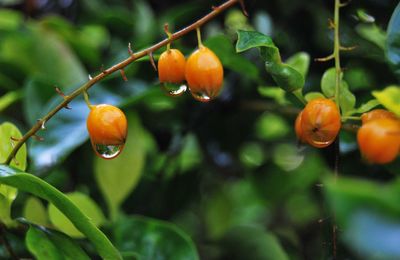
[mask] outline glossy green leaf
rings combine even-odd
[[[325,98],[325,96],[320,92],[311,92],[307,93],[304,97],[307,102],[308,102],[314,99],[321,98]]]
[[[6,122],[0,125],[0,162],[5,162],[5,161],[12,150],[13,146],[11,138],[20,139],[22,135],[16,126],[8,122]],[[2,221],[7,225],[12,225],[11,215],[10,214],[12,204],[15,199],[17,195],[17,189],[0,183],[0,196],[1,194],[0,203],[0,217]],[[26,169],[27,164],[27,160],[26,145],[24,144],[18,152],[15,158],[11,163],[11,165],[23,171]]]
[[[114,229],[116,245],[120,250],[121,252],[132,251],[136,252],[140,259],[152,259],[167,260],[172,259],[181,260],[197,260],[199,257],[195,246],[189,236],[173,224],[159,220],[137,216],[131,216],[123,218],[119,221]]]
[[[233,260],[246,259],[281,260],[288,260],[289,257],[284,250],[276,236],[270,232],[265,231],[258,227],[246,226],[239,226],[230,230],[222,241],[222,244],[225,249],[225,254],[223,259],[231,259]]]
[[[291,66],[282,62],[279,50],[274,44],[271,38],[258,32],[252,31],[248,31],[238,30],[238,40],[236,46],[236,52],[242,52],[248,50],[252,48],[257,48],[260,50],[260,54],[265,64],[266,71],[270,73],[273,78],[278,85],[280,87],[286,91],[291,92],[300,89],[304,86],[305,80],[302,74],[297,70]]]
[[[123,202],[136,186],[141,177],[146,157],[145,137],[147,133],[146,133],[141,124],[140,119],[136,114],[128,115],[128,120],[129,128],[127,140],[124,150],[118,157],[112,160],[105,160],[100,158],[96,158],[95,165],[95,177],[98,185],[108,206],[109,214],[112,219],[115,219],[120,206]]]
[[[101,226],[104,222],[105,218],[101,210],[97,205],[91,198],[84,194],[79,192],[74,192],[65,194],[67,198],[73,202],[77,207],[81,209],[82,213],[92,220],[90,221],[97,227]],[[70,236],[80,238],[85,237],[64,214],[51,203],[48,208],[48,212],[50,220],[55,227],[66,234]]]
[[[286,63],[291,66],[299,72],[301,73],[304,78],[306,78],[308,71],[310,63],[310,56],[308,53],[304,52],[299,52],[290,57],[286,60]]]
[[[72,260],[85,260],[90,259],[89,257],[82,249],[77,243],[67,236],[63,234],[56,231],[44,228],[39,226],[31,225],[27,233],[26,237],[26,241],[27,247],[32,254],[39,260],[55,259]]]
[[[232,43],[226,36],[222,35],[218,35],[207,39],[204,43],[207,47],[214,51],[216,55],[220,58],[222,63],[224,67],[228,68],[242,75],[251,79],[258,79],[259,75],[257,66],[242,56],[236,53]]]
[[[377,106],[381,104],[380,103],[377,99],[372,99],[367,102],[363,104],[358,108],[356,109],[356,113],[363,113],[367,112],[371,110]]]
[[[34,197],[29,197],[26,201],[23,210],[23,217],[29,221],[30,222],[38,225],[47,226],[49,225],[49,221],[47,212],[45,207],[41,201],[38,198]]]
[[[15,187],[22,191],[28,192],[34,195],[50,202],[58,208],[75,226],[81,232],[92,242],[100,256],[105,259],[122,259],[119,253],[105,235],[93,224],[92,220],[85,215],[71,200],[55,188],[39,178],[35,176],[5,165],[0,165],[0,183]]]
[[[56,246],[52,243],[50,239],[48,239],[45,233],[33,227],[30,227],[26,235],[26,244],[29,251],[34,255],[35,259],[40,260],[52,259],[57,260],[63,260],[64,258],[61,253]]]
[[[393,70],[400,80],[400,3],[399,3],[393,13],[390,20],[387,30],[387,39],[385,47],[386,57]]]
[[[363,38],[371,42],[377,46],[382,50],[384,50],[386,41],[387,39],[385,31],[383,30],[375,24],[359,24],[356,28],[356,32]]]
[[[329,68],[329,69],[325,71],[321,79],[321,89],[323,94],[328,98],[334,97],[335,93],[335,86],[336,76],[336,72],[335,68]]]
[[[1,112],[9,106],[20,99],[21,99],[23,95],[22,95],[21,91],[12,91],[0,97],[0,112]]]
[[[368,23],[373,23],[375,22],[375,18],[369,14],[363,9],[358,9],[356,13],[357,17],[361,22]]]
[[[262,97],[268,97],[274,99],[278,104],[282,105],[286,105],[288,104],[288,100],[286,99],[285,94],[286,92],[282,89],[278,87],[263,86],[259,86],[261,87],[258,87],[258,91]]]
[[[393,86],[389,86],[384,89],[380,91],[373,91],[372,94],[384,107],[393,112],[397,115],[400,116],[400,86],[399,86],[391,85]]]
[[[342,114],[342,115],[346,116],[351,115],[354,110],[356,102],[356,98],[354,94],[349,90],[348,84],[344,81],[341,83],[340,90],[340,94],[339,101]]]

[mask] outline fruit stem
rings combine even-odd
[[[166,33],[169,40],[171,40],[172,34],[169,32],[169,27],[168,23],[165,23],[164,28],[165,33]],[[170,49],[171,43],[171,41],[167,44],[167,51],[171,50]]]
[[[90,110],[91,109],[93,108],[93,105],[91,105],[87,91],[84,91],[83,94],[85,102]]]
[[[197,27],[196,30],[197,34],[198,46],[199,48],[203,46],[202,42],[201,35],[200,27]]]
[[[71,94],[47,114],[41,119],[46,122],[54,116],[57,112],[66,107],[69,102],[109,75],[125,67],[135,61],[167,45],[173,41],[180,38],[211,20],[221,13],[222,11],[227,9],[240,2],[240,0],[228,0],[198,20],[186,27],[172,34],[170,38],[165,39],[145,49],[132,54],[126,59],[117,64],[114,65],[100,73],[78,88],[74,90]],[[36,134],[41,128],[41,123],[39,122],[32,126],[30,130],[22,137],[20,141],[15,144],[15,146],[8,156],[4,164],[10,164],[12,160],[22,146],[28,139]]]

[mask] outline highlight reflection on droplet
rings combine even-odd
[[[211,96],[204,92],[195,92],[191,91],[192,96],[197,100],[201,102],[207,102],[211,101],[214,97]]]
[[[92,146],[97,156],[104,159],[113,159],[117,157],[122,151],[124,147],[124,144],[115,145],[99,144],[94,144],[92,141]]]
[[[160,84],[162,89],[164,90],[167,95],[172,96],[180,96],[187,91],[187,86],[184,84],[170,83],[164,82]]]

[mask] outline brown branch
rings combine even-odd
[[[151,53],[196,29],[212,19],[224,10],[225,10],[236,4],[242,2],[239,0],[228,0],[206,15],[190,25],[173,34],[169,37],[144,50],[133,53],[126,59],[121,62],[110,67],[91,79],[83,85],[74,91],[58,105],[34,125],[21,139],[15,146],[7,158],[4,164],[9,164],[16,155],[18,151],[26,141],[40,130],[42,125],[52,118],[58,111],[64,108],[75,98],[87,90],[107,76],[119,70],[123,69],[134,61]]]

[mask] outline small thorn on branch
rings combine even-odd
[[[104,74],[106,73],[105,69],[104,68],[104,64],[102,64],[100,68],[100,72]]]
[[[315,58],[314,61],[321,62],[326,62],[330,60],[334,59],[334,54],[329,54],[331,55],[321,58]]]
[[[42,121],[42,119],[37,119],[37,122],[41,123],[41,129],[44,130],[46,129],[45,125],[45,121]]]
[[[55,90],[57,93],[58,94],[64,99],[68,98],[68,95],[65,95],[61,90],[61,89],[56,86],[55,85]]]
[[[20,138],[16,138],[12,136],[10,137],[11,141],[17,142],[21,140]]]
[[[88,76],[89,80],[92,80],[93,79],[91,75],[89,73]]]
[[[216,6],[212,5],[211,8],[212,10],[216,10],[218,8]]]
[[[129,41],[128,46],[128,51],[129,55],[133,57],[134,56],[134,52],[133,52],[131,47],[131,43]]]
[[[351,0],[348,0],[348,1],[341,3],[339,3],[339,7],[344,7],[348,5],[349,3],[350,5]]]
[[[336,26],[333,20],[329,18],[328,21],[328,29],[332,29],[331,30],[335,29]]]
[[[247,18],[249,16],[247,11],[246,10],[245,5],[243,0],[241,0],[239,1],[241,8],[242,12]]]
[[[154,57],[152,52],[148,52],[148,55],[150,59],[150,61],[155,71],[157,71],[157,67],[155,62]]]
[[[341,46],[338,48],[342,51],[351,51],[357,48],[359,46],[356,45],[354,46],[348,46],[350,47]]]
[[[128,81],[128,77],[127,79],[124,69],[120,69],[120,73],[122,77],[125,82]]]

